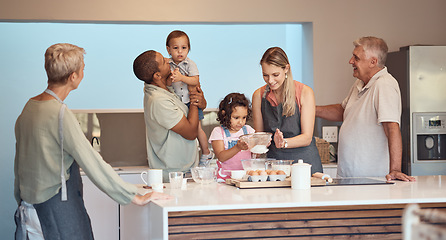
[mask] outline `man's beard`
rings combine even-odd
[[[166,84],[167,86],[171,86],[172,84],[172,78],[171,80],[172,73],[170,72],[166,78]]]

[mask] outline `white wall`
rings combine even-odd
[[[415,44],[446,45],[446,32],[444,28],[446,21],[446,0],[391,0],[362,1],[352,0],[326,1],[322,0],[307,1],[303,0],[243,0],[212,1],[205,0],[177,1],[149,1],[131,0],[125,1],[111,0],[83,0],[65,3],[48,0],[35,1],[31,0],[14,1],[0,0],[0,19],[12,21],[22,20],[35,21],[119,21],[142,22],[232,22],[236,23],[257,22],[311,22],[313,26],[314,86],[317,104],[327,104],[341,101],[353,82],[352,69],[348,62],[351,55],[353,40],[363,35],[374,35],[384,38],[393,52],[400,47]],[[5,134],[5,128],[1,128],[0,186],[2,193],[0,213],[0,231],[6,239],[11,239],[14,229],[12,217],[16,205],[12,197],[13,175],[12,170],[14,150],[13,140],[10,134]],[[32,93],[27,91],[27,87],[4,77],[2,72],[0,83],[3,90],[19,96],[29,97]],[[16,107],[3,98],[1,104],[7,112],[2,111],[1,126],[8,126],[8,132],[12,128],[11,119],[15,120],[16,116],[7,116],[11,111],[16,112]],[[29,50],[24,45],[24,49],[8,49],[11,53]],[[25,71],[30,59],[25,58],[21,63]],[[0,57],[4,58],[7,54],[0,52]],[[43,52],[44,48],[36,51]]]

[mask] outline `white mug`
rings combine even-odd
[[[157,183],[163,183],[163,173],[162,169],[148,169],[147,171],[143,171],[141,174],[141,178],[144,183],[148,186],[152,186],[152,184]],[[144,174],[145,175],[147,175],[147,177],[145,180]],[[147,182],[146,180],[147,179]]]

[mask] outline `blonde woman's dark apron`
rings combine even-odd
[[[296,102],[296,113],[290,117],[282,116],[283,109],[282,108],[282,102],[277,106],[272,106],[269,101],[265,98],[267,91],[266,90],[262,97],[261,104],[261,109],[263,120],[264,132],[270,132],[274,135],[277,128],[282,132],[285,138],[290,138],[301,134],[301,125],[300,116],[301,116],[299,108]],[[312,165],[311,169],[311,173],[319,172],[323,172],[321,161],[315,142],[314,136],[310,145],[305,147],[281,149],[276,148],[273,138],[267,154],[267,158],[273,158],[281,160],[294,160],[297,164],[297,160],[302,159],[304,162]]]

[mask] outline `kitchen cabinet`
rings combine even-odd
[[[94,236],[98,240],[119,240],[119,204],[117,203],[104,193],[96,187],[92,181],[85,175],[82,176],[83,186],[83,193],[84,203],[90,218]]]
[[[96,187],[86,175],[81,172],[82,178],[84,195],[83,195],[85,206],[90,217],[94,236],[98,240],[117,240],[148,239],[149,229],[143,226],[149,226],[148,219],[149,218],[148,207],[141,207],[131,204],[124,206],[117,203]],[[116,168],[117,173],[122,177],[124,181],[135,184],[143,184],[139,174],[148,168],[145,166],[138,166],[136,167],[122,167]],[[139,187],[138,192],[142,194],[148,191]]]
[[[119,210],[120,216],[120,240],[149,239],[149,215],[149,206],[139,206],[132,204],[123,206],[121,205]],[[141,184],[143,183],[140,177],[140,173],[133,173],[129,174],[119,174],[124,181],[135,184]]]

